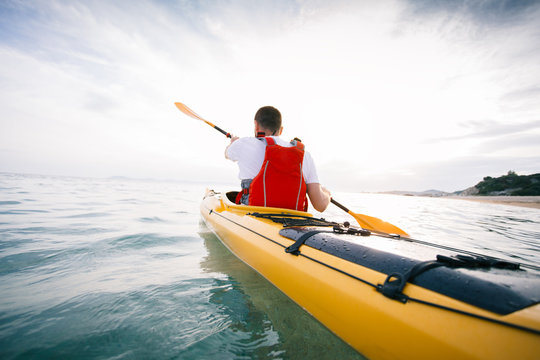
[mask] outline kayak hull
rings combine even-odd
[[[416,302],[403,303],[384,296],[369,284],[383,284],[388,275],[307,246],[301,246],[301,257],[284,251],[295,241],[280,235],[283,225],[249,215],[255,212],[296,214],[310,216],[306,213],[280,209],[254,207],[232,204],[226,196],[209,190],[201,203],[201,214],[206,224],[232,253],[259,273],[343,340],[366,357],[377,359],[434,359],[493,359],[504,358],[537,359],[540,352],[540,338],[538,334],[484,320]],[[540,330],[540,309],[538,304],[506,315],[496,314],[413,284],[407,284],[404,293],[412,298],[425,299],[432,303],[487,318],[533,329]]]

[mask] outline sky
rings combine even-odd
[[[172,0],[150,1],[40,1],[0,0],[0,172],[97,177],[119,176],[233,184],[237,182],[237,166],[222,156],[229,140],[202,122],[181,114],[173,104],[179,100],[201,116],[237,136],[252,136],[254,112],[261,106],[272,105],[282,112],[285,139],[300,137],[315,160],[320,182],[333,191],[441,190],[451,192],[471,187],[487,176],[502,176],[510,170],[525,175],[540,171],[540,1],[470,0],[412,0],[262,1],[252,0],[204,1]]]

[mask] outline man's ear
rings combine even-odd
[[[282,125],[279,131],[278,135],[281,135],[283,130],[283,126]]]

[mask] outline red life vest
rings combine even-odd
[[[267,144],[263,164],[259,172],[252,181],[249,187],[249,205],[284,208],[303,211],[307,211],[308,204],[306,194],[307,188],[302,172],[304,152],[304,145],[299,141],[291,142],[296,146],[288,147],[284,147],[277,145],[272,137],[265,137]]]

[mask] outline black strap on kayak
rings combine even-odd
[[[301,236],[291,245],[285,249],[285,253],[290,253],[297,256],[300,254],[300,248],[308,239],[317,234],[322,233],[329,233],[329,231],[321,230],[312,230],[314,231],[309,231],[305,233]],[[366,230],[353,228],[348,228],[341,226],[333,226],[333,233],[339,233],[343,234],[345,233],[355,235],[369,236],[370,232]]]
[[[479,256],[475,257],[458,254],[452,257],[441,255],[437,255],[436,260],[421,262],[415,265],[408,271],[404,274],[398,273],[389,274],[383,284],[378,284],[376,289],[386,297],[406,303],[410,298],[402,292],[406,284],[413,281],[415,277],[429,270],[437,267],[444,266],[455,268],[499,268],[511,270],[520,270],[519,264],[497,259]]]
[[[285,247],[285,252],[294,255],[299,256],[300,252],[299,248],[304,244],[306,240],[312,236],[317,234],[323,232],[322,230],[314,230],[305,233],[293,244],[286,248]]]
[[[519,263],[516,263],[494,258],[483,256],[469,256],[459,254],[453,257],[450,257],[442,255],[437,255],[437,261],[442,263],[446,266],[454,268],[497,268],[511,270],[522,270]]]
[[[396,273],[389,274],[383,284],[378,284],[376,289],[386,297],[397,300],[403,303],[407,302],[409,298],[407,295],[403,294],[403,289],[407,283],[412,281],[417,276],[426,271],[436,267],[442,266],[445,264],[437,261],[436,261],[426,261],[414,265],[409,271],[404,274]]]

